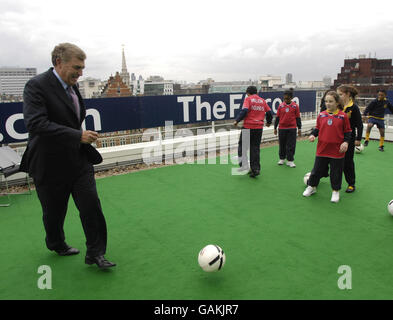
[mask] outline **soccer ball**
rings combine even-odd
[[[204,271],[209,272],[213,272],[218,271],[222,269],[225,263],[226,259],[225,253],[223,251],[219,246],[210,244],[206,246],[199,252],[198,258],[198,262],[200,266]]]
[[[359,146],[355,146],[355,152],[357,153],[361,153],[364,149],[364,145],[362,144]]]
[[[304,179],[304,184],[307,185],[308,185],[308,181],[311,174],[311,172],[309,172],[305,174]]]
[[[388,204],[387,208],[390,214],[393,215],[393,200],[391,200]]]

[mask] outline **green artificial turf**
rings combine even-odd
[[[345,194],[346,183],[344,177],[340,203],[330,203],[331,191],[329,178],[322,179],[316,194],[308,198],[301,196],[304,189],[303,176],[313,168],[316,144],[304,141],[297,143],[295,159],[296,169],[278,165],[278,145],[261,149],[261,175],[256,179],[231,174],[232,164],[211,164],[186,164],[169,166],[99,179],[97,185],[108,228],[108,247],[106,257],[118,265],[112,270],[103,271],[84,264],[85,239],[77,210],[71,200],[65,224],[66,242],[82,251],[79,255],[63,258],[45,248],[41,208],[35,192],[31,195],[13,195],[11,207],[0,209],[0,299],[253,299],[393,299],[393,275],[393,217],[387,212],[387,204],[393,197],[392,168],[393,144],[385,142],[385,152],[378,152],[378,142],[372,141],[362,154],[355,155],[357,181],[355,194]],[[197,261],[199,250],[207,244],[218,244],[226,252],[226,265],[218,273],[207,273],[201,270]],[[49,265],[52,271],[52,290],[40,290],[36,283],[41,275],[37,272],[40,265]],[[339,277],[338,268],[343,265],[351,266],[352,273],[352,290],[340,290],[337,284]]]

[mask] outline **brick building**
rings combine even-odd
[[[101,94],[101,98],[121,97],[125,97],[132,96],[133,89],[131,84],[127,83],[127,76],[129,78],[125,62],[124,49],[121,57],[123,57],[122,62],[122,73],[116,72],[115,76],[111,76],[108,80]],[[142,131],[141,129],[136,129],[132,130],[126,130],[113,132],[103,133],[99,134],[99,137],[96,143],[97,148],[106,147],[124,145],[139,142],[141,142],[141,137],[140,135]]]
[[[376,96],[378,89],[393,90],[393,72],[392,59],[384,59],[368,58],[360,55],[358,59],[344,59],[344,65],[333,84],[332,89],[336,89],[340,84],[350,84],[357,88],[359,92],[359,97],[371,97]]]
[[[111,76],[109,79],[102,92],[101,97],[105,98],[106,97],[121,97],[132,96],[132,88],[123,82],[121,75],[117,71],[115,75],[116,76]]]

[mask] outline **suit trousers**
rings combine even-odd
[[[242,128],[239,140],[238,153],[239,165],[247,167],[248,165],[248,158],[247,154],[250,150],[250,167],[253,172],[260,172],[260,147],[263,129],[248,129]]]
[[[298,129],[295,128],[291,129],[280,129],[278,130],[279,134],[279,158],[282,160],[294,161],[294,157],[296,145],[296,136],[297,130]]]
[[[308,185],[314,187],[318,186],[321,178],[324,177],[330,165],[330,180],[332,189],[337,191],[341,189],[343,168],[344,166],[344,158],[340,159],[331,158],[325,157],[321,157],[317,156],[315,159],[315,163],[308,181]]]
[[[107,242],[107,232],[106,223],[97,192],[93,166],[88,164],[82,168],[79,176],[67,181],[63,181],[58,184],[41,182],[36,186],[37,193],[43,210],[43,221],[46,233],[46,245],[49,250],[62,250],[66,245],[64,231],[64,221],[66,216],[69,198],[71,194],[79,213],[86,240],[86,244],[87,248],[86,255],[94,257],[105,254]]]

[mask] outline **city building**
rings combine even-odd
[[[326,87],[330,87],[332,84],[332,80],[330,76],[324,76],[322,80],[324,83]]]
[[[142,93],[146,96],[168,95],[173,95],[174,93],[174,82],[169,80],[163,80],[163,78],[159,77],[159,81],[155,81],[150,79],[158,79],[154,77],[149,77],[149,79],[145,81],[144,82],[144,93]]]
[[[286,79],[285,84],[289,84],[293,83],[293,75],[291,73],[287,73],[286,75]]]
[[[153,82],[163,82],[164,80],[164,78],[160,76],[156,75],[152,75],[154,76],[149,76],[146,80],[146,81]]]
[[[207,80],[201,80],[197,83],[200,85],[206,84],[204,85],[210,85],[215,82],[214,79],[210,78],[205,79]]]
[[[131,79],[131,83],[132,93],[135,97],[136,96],[144,95],[144,81],[141,75],[137,80],[134,75],[134,80],[132,76]]]
[[[5,96],[22,97],[25,84],[28,80],[37,75],[37,68],[30,68],[8,67],[0,67],[0,95]]]
[[[105,98],[108,97],[119,97],[132,96],[132,91],[130,87],[124,83],[122,78],[118,71],[115,75],[116,76],[110,76],[110,77],[105,85],[101,94],[101,97]]]
[[[244,93],[246,90],[248,86],[256,86],[259,91],[260,87],[261,87],[258,83],[258,81],[254,81],[250,80],[248,81],[239,81],[217,82],[211,82],[208,91],[208,93],[240,93]]]
[[[181,84],[178,83],[174,84],[174,95],[194,94],[208,94],[210,85],[208,84]]]
[[[324,88],[328,89],[330,87],[326,86],[326,85],[324,81],[299,81],[296,87],[298,89],[324,89]]]
[[[121,73],[116,72],[115,76],[110,76],[110,77],[103,88],[101,95],[102,98],[117,97],[123,97],[132,96],[134,91],[133,84],[136,80],[131,81],[130,76],[127,70],[125,56],[123,47],[122,54],[122,69]],[[141,142],[141,138],[140,134],[142,131],[142,129],[135,129],[133,130],[127,130],[112,132],[100,133],[98,138],[96,142],[96,147],[100,148],[103,147],[107,147],[123,145],[137,142]],[[132,77],[135,77],[134,73]]]
[[[261,91],[265,91],[277,89],[282,88],[282,87],[284,84],[282,81],[281,76],[265,75],[267,76],[262,76],[259,78],[259,82],[261,89]]]
[[[332,89],[335,89],[342,84],[350,84],[357,88],[359,92],[359,97],[365,97],[376,96],[378,89],[393,90],[393,72],[392,59],[387,59],[367,58],[366,55],[360,55],[359,58],[351,59],[344,59],[344,65],[333,84]]]
[[[89,77],[85,78],[78,81],[79,89],[81,95],[84,99],[97,98],[101,96],[101,93],[104,87],[104,83],[99,79],[96,79]]]

